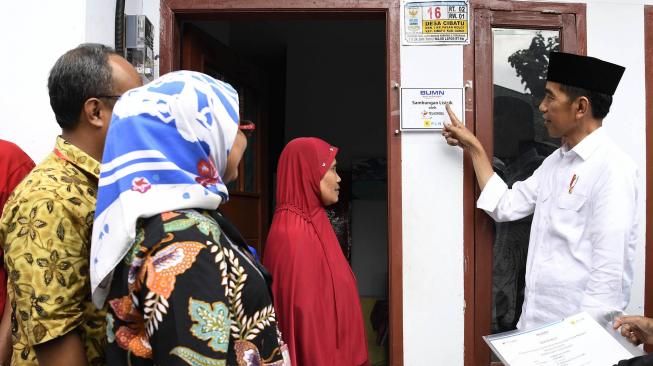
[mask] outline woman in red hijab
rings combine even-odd
[[[277,205],[265,249],[264,264],[271,272],[273,279],[274,304],[283,337],[288,344],[293,366],[359,366],[368,364],[367,344],[355,277],[341,250],[334,231],[324,209],[338,201],[340,178],[336,172],[336,154],[338,149],[317,138],[297,138],[288,143],[280,157],[277,176]]]

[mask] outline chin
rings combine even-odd
[[[328,207],[337,203],[338,202],[338,198],[334,199],[326,200],[323,200],[322,204],[323,203],[325,207]]]
[[[560,134],[553,130],[550,129],[552,128],[547,127],[547,134],[552,138],[559,138],[561,137]]]

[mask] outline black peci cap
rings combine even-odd
[[[610,95],[613,95],[625,70],[624,67],[592,57],[578,55],[560,52],[550,52],[547,80],[558,83],[581,88]]]

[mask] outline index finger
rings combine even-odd
[[[632,323],[637,324],[641,321],[642,317],[640,316],[634,315],[636,316],[623,316],[615,318],[615,323],[623,324]]]
[[[613,322],[613,328],[616,329],[620,327],[621,326],[623,322],[621,318],[615,318]]]
[[[456,126],[462,125],[462,123],[451,109],[450,104],[451,103],[446,103],[445,106],[445,108],[453,125]]]

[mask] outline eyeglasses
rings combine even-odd
[[[251,121],[247,120],[241,120],[238,128],[244,133],[246,137],[250,137],[256,129],[256,125]]]
[[[239,125],[239,129],[242,130],[248,131],[252,131],[256,129],[256,125],[251,121],[247,120],[241,120]]]
[[[99,95],[95,97],[98,98],[105,98],[118,99],[122,96],[118,95]]]

